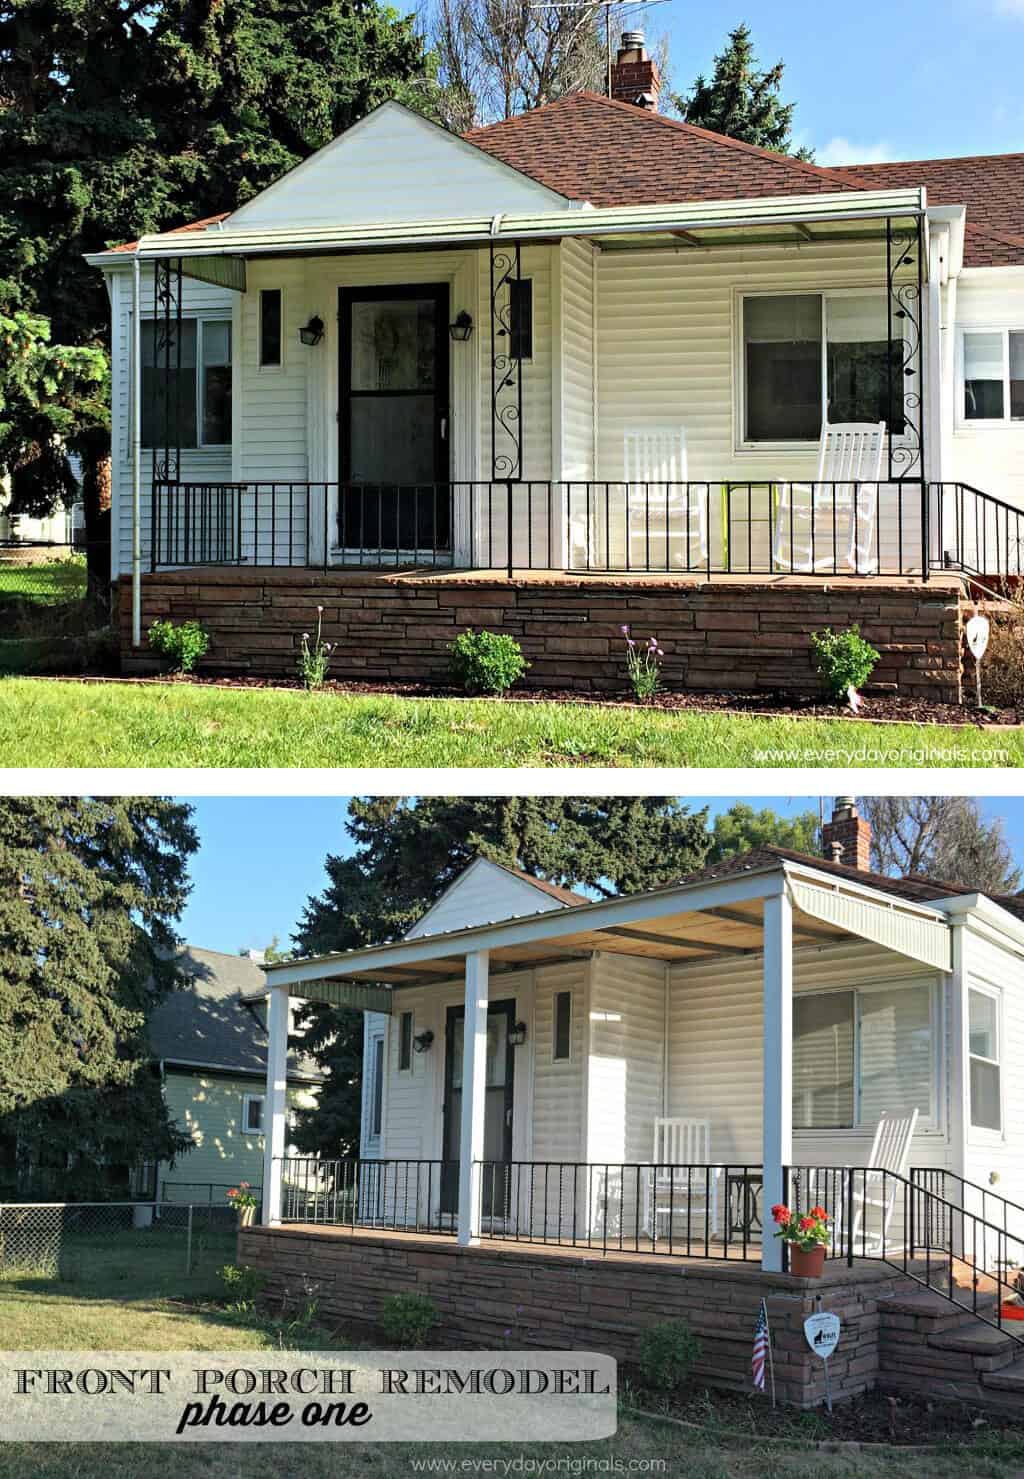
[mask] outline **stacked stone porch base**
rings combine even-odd
[[[432,1339],[447,1348],[600,1350],[623,1362],[636,1361],[642,1331],[661,1320],[685,1319],[701,1340],[702,1355],[694,1374],[714,1387],[749,1391],[753,1334],[761,1297],[766,1299],[772,1333],[776,1388],[779,1401],[806,1409],[824,1401],[824,1366],[807,1346],[802,1323],[816,1308],[817,1296],[842,1319],[843,1338],[829,1366],[834,1400],[853,1397],[875,1387],[880,1371],[880,1311],[886,1301],[918,1287],[896,1271],[875,1261],[828,1265],[821,1281],[765,1274],[757,1263],[611,1253],[607,1255],[489,1240],[466,1249],[446,1237],[292,1224],[239,1230],[237,1261],[258,1269],[268,1278],[265,1296],[271,1307],[299,1301],[312,1288],[322,1318],[344,1331],[381,1338],[377,1323],[386,1296],[404,1292],[422,1292],[432,1298],[441,1319]]]
[[[810,634],[825,627],[845,628],[856,623],[881,655],[868,691],[958,704],[963,696],[962,630],[966,603],[960,579],[941,574],[926,583],[911,578],[725,577],[715,580],[666,576],[578,576],[536,571],[513,579],[490,572],[200,568],[146,574],[142,582],[143,633],[156,618],[199,620],[211,637],[206,670],[271,677],[294,677],[302,633],[315,631],[321,605],[324,638],[333,644],[330,676],[347,680],[441,684],[448,678],[448,644],[467,627],[510,633],[520,641],[530,665],[525,684],[534,689],[571,689],[584,694],[622,693],[626,685],[621,627],[627,623],[641,641],[654,634],[664,651],[663,682],[667,689],[777,691],[795,695],[816,693],[820,687],[810,655]],[[130,579],[122,576],[119,603],[124,670],[142,672],[153,661],[146,647],[132,648]]]

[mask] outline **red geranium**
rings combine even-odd
[[[773,1218],[778,1224],[785,1225],[790,1222],[792,1214],[785,1204],[776,1204],[771,1209]]]

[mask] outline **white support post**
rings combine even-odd
[[[286,1143],[286,1106],[289,1015],[289,994],[287,986],[270,986],[267,1021],[268,1031],[266,1097],[264,1107],[264,1159],[262,1221],[264,1225],[280,1224],[282,1205],[282,1164]]]
[[[141,423],[141,282],[139,257],[136,250],[133,260],[133,301],[130,367],[131,381],[131,466],[132,512],[132,643],[137,649],[141,644],[141,472],[142,446]],[[114,528],[111,534],[115,547],[119,532]],[[155,540],[155,530],[150,529],[150,540]],[[119,454],[116,446],[114,452],[115,459]]]
[[[765,898],[763,932],[763,1160],[762,1219],[763,1223],[762,1268],[776,1273],[782,1270],[782,1243],[774,1237],[770,1208],[783,1200],[784,1167],[792,1164],[792,903],[785,888],[780,894]]]
[[[485,950],[467,955],[465,962],[465,1011],[463,1047],[458,1213],[458,1244],[468,1246],[480,1241],[481,1163],[483,1158],[486,1096],[486,1069],[489,981],[489,955]]]

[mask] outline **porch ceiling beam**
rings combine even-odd
[[[563,939],[571,947],[573,934],[590,934],[617,925],[644,925],[683,913],[777,896],[784,886],[782,866],[737,877],[673,888],[652,894],[625,896],[520,920],[511,921],[337,955],[273,965],[267,971],[269,983],[291,984],[328,979],[346,979],[357,974],[370,975],[391,965],[443,959],[485,948],[495,950],[505,947]]]
[[[808,242],[812,242],[819,241],[821,238],[813,232],[804,223],[794,223],[794,229],[798,235]]]
[[[659,945],[698,951],[707,956],[723,955],[744,956],[751,953],[750,947],[743,947],[728,945],[713,945],[707,941],[684,935],[671,935],[627,927],[611,927],[603,932],[613,936]]]
[[[707,245],[690,232],[683,230],[673,231],[672,235],[678,239],[683,241],[688,245],[699,248]]]

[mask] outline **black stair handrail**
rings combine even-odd
[[[946,1182],[951,1181],[960,1189],[961,1200],[966,1189],[976,1193],[981,1199],[981,1217],[986,1221],[991,1221],[987,1211],[987,1201],[995,1201],[1001,1208],[1003,1229],[1010,1241],[1018,1243],[1024,1254],[1024,1206],[1009,1199],[1001,1193],[945,1168],[921,1167],[911,1167],[909,1173],[911,1181],[923,1184],[925,1190],[931,1190],[927,1183],[931,1181],[937,1182],[943,1189],[936,1194],[948,1201],[954,1200],[945,1191]],[[1008,1212],[1018,1213],[1020,1232],[1010,1232]]]
[[[1004,1299],[1022,1292],[1006,1277],[1008,1242],[1021,1242],[1004,1229],[923,1186],[919,1181],[881,1167],[786,1167],[786,1182],[796,1193],[790,1204],[799,1213],[804,1183],[808,1194],[832,1177],[833,1194],[841,1187],[841,1204],[833,1225],[833,1246],[851,1267],[856,1257],[877,1259],[945,1300],[962,1313],[969,1314],[998,1331],[1015,1344],[1024,1348],[1024,1320],[1019,1331],[1008,1328],[1002,1310]],[[901,1248],[892,1248],[884,1208],[888,1206],[890,1192],[897,1198],[892,1211],[902,1210]],[[978,1280],[990,1281],[995,1287],[995,1319],[979,1309]],[[954,1282],[954,1262],[965,1266],[970,1276],[970,1304],[963,1303],[956,1295],[966,1291]],[[879,1235],[869,1233],[867,1211],[869,1194],[881,1212]],[[944,1252],[945,1286],[933,1283],[933,1254]],[[924,1254],[925,1272],[923,1277],[912,1268],[920,1248]],[[860,1199],[859,1233],[855,1228],[859,1178]],[[989,1256],[993,1241],[996,1255]]]

